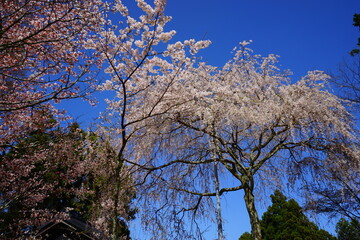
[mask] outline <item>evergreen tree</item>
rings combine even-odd
[[[305,239],[311,240],[316,239],[321,240],[325,240],[336,239],[325,231],[320,229],[303,214],[302,209],[296,201],[292,199],[288,200],[279,190],[276,190],[272,196],[271,194],[272,204],[264,214],[261,222],[264,239],[279,240],[286,240],[290,239],[299,240]]]
[[[251,233],[247,232],[243,233],[240,237],[239,240],[252,240],[252,236]]]
[[[353,218],[350,222],[343,218],[341,218],[337,224],[336,227],[337,236],[338,240],[360,240],[360,224],[358,220],[354,219]]]
[[[263,238],[265,240],[315,240],[334,240],[337,239],[326,231],[318,228],[315,223],[311,222],[303,213],[302,209],[296,201],[292,199],[289,200],[277,189],[272,196],[271,194],[272,205],[268,207],[267,211],[263,214],[261,222],[261,227]],[[251,239],[251,235],[248,233],[244,233],[238,240],[247,240]]]
[[[14,161],[30,156],[37,156],[36,154],[44,152],[43,157],[33,165],[29,167],[29,174],[21,177],[24,182],[28,181],[30,182],[35,179],[42,183],[34,187],[44,187],[44,196],[34,204],[31,203],[22,195],[14,199],[6,198],[4,193],[6,189],[0,188],[0,196],[3,195],[0,202],[0,206],[7,204],[0,211],[0,237],[15,239],[21,238],[25,235],[31,235],[36,231],[36,227],[59,217],[59,214],[69,214],[73,217],[91,224],[93,220],[99,217],[99,207],[103,189],[106,181],[106,177],[92,172],[89,165],[93,162],[88,159],[84,151],[86,150],[85,137],[86,133],[80,129],[78,124],[74,123],[67,128],[61,128],[39,129],[35,131],[7,151],[0,155],[0,163]],[[135,192],[129,190],[127,193],[129,201],[123,202],[126,216],[129,220],[133,219],[137,209],[131,208],[130,203],[135,196]],[[129,240],[130,232],[126,223],[122,218],[118,219],[117,235]],[[35,218],[34,213],[45,213]],[[93,141],[97,141],[97,136],[92,135]],[[105,229],[97,229],[101,231],[105,231]]]
[[[43,127],[31,132],[30,134],[1,154],[0,159],[0,163],[7,165],[9,169],[2,169],[11,172],[10,163],[20,161],[28,169],[27,173],[17,177],[19,184],[38,182],[23,189],[10,186],[7,189],[5,184],[1,185],[0,192],[2,193],[0,217],[4,220],[0,222],[0,235],[15,238],[19,237],[24,233],[23,229],[32,230],[36,225],[40,225],[53,218],[59,213],[65,212],[69,209],[73,209],[77,216],[83,220],[86,220],[86,216],[90,209],[88,200],[81,201],[76,193],[84,187],[85,180],[84,176],[85,172],[80,167],[83,157],[81,153],[81,144],[83,132],[79,129],[78,124],[73,124],[66,129],[57,127],[51,128]],[[43,195],[36,195],[37,189],[42,189]],[[27,158],[36,159],[27,165]],[[31,198],[37,198],[37,201],[30,201]]]

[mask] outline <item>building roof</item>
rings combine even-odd
[[[61,240],[94,240],[101,239],[96,235],[100,233],[88,224],[78,219],[72,217],[69,219],[53,222],[48,223],[40,228],[36,236],[42,239]]]

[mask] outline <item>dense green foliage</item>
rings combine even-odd
[[[83,163],[86,157],[84,153],[85,139],[86,133],[80,129],[78,124],[74,123],[67,128],[41,129],[33,132],[6,152],[0,155],[0,162],[9,160],[12,161],[30,156],[36,157],[38,153],[46,152],[45,157],[36,162],[35,166],[29,166],[32,167],[28,175],[21,177],[24,182],[36,179],[42,184],[36,187],[44,187],[44,196],[35,203],[30,205],[23,193],[16,199],[10,200],[8,206],[0,211],[0,237],[17,238],[34,233],[37,226],[54,219],[59,218],[59,214],[64,213],[83,221],[91,223],[98,215],[102,193],[102,189],[105,183],[106,177],[95,175],[84,168]],[[125,221],[119,218],[117,224],[117,236],[125,236],[129,240],[130,232]],[[134,219],[136,210],[130,207],[129,202],[124,202],[124,210],[128,216],[128,219]],[[135,196],[134,192],[128,191],[129,199],[133,199]],[[34,222],[34,213],[38,213],[38,219]],[[96,140],[96,135],[91,135],[90,139]]]
[[[243,233],[240,237],[239,240],[252,240],[252,236],[251,233],[247,232]]]
[[[345,219],[341,218],[343,219],[340,219],[336,226],[336,229],[338,240],[360,240],[360,224],[358,220],[354,219],[350,221],[350,222]]]
[[[19,181],[30,182],[35,178],[40,184],[25,189],[28,193],[20,193],[13,199],[9,199],[10,204],[0,212],[0,218],[4,220],[0,222],[0,233],[9,237],[14,237],[22,234],[24,228],[31,230],[34,225],[41,224],[46,218],[50,219],[57,213],[68,211],[70,208],[79,217],[86,221],[90,208],[92,199],[80,200],[76,195],[76,191],[81,189],[85,182],[85,178],[75,168],[82,159],[79,146],[83,133],[77,124],[73,124],[66,129],[59,128],[51,129],[39,129],[30,133],[28,136],[0,156],[0,162],[21,160],[29,158],[35,158],[38,160],[33,164],[29,164],[29,173],[19,177]],[[34,204],[26,199],[32,192],[32,188],[43,188],[44,193],[43,196],[36,196],[40,199]],[[30,221],[36,213],[38,217],[38,221]],[[58,148],[63,142],[66,149],[62,149]],[[71,155],[64,155],[64,151],[71,152]],[[14,191],[19,191],[22,189],[15,189]]]
[[[307,239],[311,240],[316,239],[320,240],[323,239],[333,239],[335,238],[325,231],[320,229],[303,214],[302,209],[296,201],[292,199],[289,200],[278,190],[271,196],[272,204],[264,214],[261,221],[262,225],[262,230],[264,239],[274,240],[301,239]]]
[[[290,240],[288,239],[297,240],[330,240],[337,239],[324,230],[320,229],[303,214],[302,209],[296,201],[292,199],[289,200],[277,189],[272,196],[271,194],[272,205],[268,207],[267,211],[263,214],[261,222],[261,227],[263,238],[265,240]],[[238,240],[246,240],[251,239],[251,235],[248,233],[244,233]]]

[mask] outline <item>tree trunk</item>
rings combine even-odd
[[[221,206],[220,185],[218,173],[218,161],[217,161],[215,162],[214,163],[214,182],[216,194],[216,216],[217,224],[218,236],[218,240],[224,240],[222,219],[221,208]],[[216,160],[218,153],[219,155],[219,147],[218,147],[216,139],[213,138],[210,142],[210,146],[212,147],[212,158]],[[215,127],[213,124],[213,134],[216,135]]]
[[[221,208],[221,204],[220,189],[220,185],[218,175],[218,171],[217,166],[218,162],[217,161],[214,165],[214,171],[216,196],[216,215],[218,230],[218,240],[224,240],[223,231],[222,221]]]
[[[251,226],[251,230],[252,236],[254,240],[262,240],[261,229],[260,223],[257,211],[255,207],[255,201],[253,193],[253,187],[251,186],[246,186],[244,189],[245,193],[244,198],[246,206],[250,219]]]
[[[121,181],[120,176],[124,161],[122,157],[122,154],[118,154],[117,165],[115,171],[115,176],[114,174],[115,182],[115,186],[114,201],[114,205],[111,227],[111,238],[112,240],[116,240],[119,239],[118,233],[119,227],[118,220],[119,222],[118,216],[119,214],[118,209],[119,199],[121,187]]]

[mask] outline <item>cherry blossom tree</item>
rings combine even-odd
[[[300,181],[302,188],[306,189],[308,194],[305,195],[306,203],[306,210],[310,210],[318,214],[321,213],[326,214],[330,217],[345,217],[354,221],[358,221],[360,218],[360,213],[359,209],[360,203],[360,191],[359,186],[360,162],[357,152],[349,151],[349,147],[342,144],[331,146],[331,149],[326,149],[327,153],[327,160],[325,161],[319,162],[317,158],[308,158],[304,161],[297,163],[293,168],[294,171],[299,171],[306,172],[305,176],[298,176],[296,180]],[[358,144],[354,144],[351,148],[358,148]]]
[[[174,30],[166,31],[165,26],[172,18],[164,14],[166,0],[155,0],[152,5],[142,0],[135,0],[141,13],[140,16],[130,15],[128,8],[119,0],[111,7],[113,18],[120,21],[114,24],[110,21],[106,22],[104,31],[100,33],[100,39],[97,43],[90,39],[87,43],[87,47],[100,53],[106,67],[105,72],[109,74],[110,78],[98,88],[102,91],[106,91],[113,96],[113,99],[107,99],[108,108],[102,115],[102,123],[96,133],[108,142],[116,151],[116,156],[111,164],[112,178],[113,185],[108,194],[109,198],[105,206],[108,211],[107,217],[111,219],[113,223],[110,232],[112,239],[116,239],[116,222],[122,211],[119,207],[120,199],[126,189],[124,182],[124,169],[130,169],[134,177],[137,190],[143,194],[148,191],[143,183],[152,176],[150,172],[139,171],[140,164],[134,164],[136,159],[146,151],[147,145],[137,145],[135,136],[139,138],[143,135],[148,135],[148,131],[156,131],[147,120],[169,111],[173,106],[166,106],[162,104],[167,99],[170,91],[179,86],[189,73],[188,69],[193,68],[194,56],[200,49],[205,47],[210,43],[206,41],[196,41],[192,39],[182,42],[168,43],[176,33]],[[157,231],[156,226],[150,216],[160,216],[160,214],[149,214],[145,209],[158,207],[156,203],[150,204],[145,203],[141,211],[143,222],[148,226],[154,227],[154,234],[166,234],[161,231]],[[139,197],[139,202],[144,198]],[[172,238],[168,234],[166,238]]]
[[[87,137],[86,144],[86,152],[85,157],[87,160],[87,185],[91,193],[90,195],[84,197],[84,200],[90,200],[91,209],[88,220],[96,229],[100,230],[103,235],[109,239],[113,238],[118,239],[129,239],[130,234],[129,227],[129,222],[134,219],[137,212],[137,208],[131,204],[137,193],[132,174],[132,169],[125,165],[119,166],[117,150],[105,136],[99,136],[92,133]],[[112,218],[116,212],[116,219]]]
[[[314,164],[324,164],[328,154],[325,150],[341,144],[354,154],[358,152],[357,148],[351,147],[356,139],[352,124],[352,118],[339,98],[327,91],[325,85],[328,76],[321,71],[312,71],[295,83],[290,83],[289,73],[280,71],[276,65],[278,56],[272,55],[265,57],[253,54],[246,46],[249,42],[243,42],[235,52],[235,56],[221,70],[199,62],[199,67],[189,70],[193,72],[183,79],[183,85],[171,92],[172,96],[162,106],[173,106],[150,122],[159,128],[151,136],[141,139],[149,144],[148,162],[140,163],[155,171],[163,171],[158,177],[162,179],[164,185],[170,189],[197,196],[200,201],[205,198],[215,196],[214,187],[211,181],[214,161],[219,163],[219,172],[222,179],[229,177],[236,180],[238,184],[220,187],[219,193],[244,190],[244,199],[252,227],[252,234],[255,239],[262,239],[258,215],[255,205],[255,190],[261,192],[266,186],[275,187],[282,183],[294,164],[307,159],[311,156],[317,159]]]
[[[40,125],[45,124],[49,116],[55,117],[58,113],[49,102],[50,100],[59,101],[63,99],[78,97],[85,97],[89,89],[94,82],[94,78],[89,74],[91,68],[98,59],[95,52],[86,51],[84,43],[93,37],[94,32],[98,32],[102,22],[101,11],[102,2],[97,0],[84,1],[80,0],[63,1],[5,0],[0,3],[1,14],[0,19],[0,112],[0,145],[1,149],[16,142],[16,138],[20,138]]]
[[[56,144],[52,146],[39,146],[35,142],[32,150],[19,155],[18,151],[20,144],[27,140],[37,132],[43,132],[55,127],[58,122],[63,119],[61,112],[55,108],[54,103],[66,99],[81,97],[87,100],[89,91],[96,81],[94,77],[96,73],[95,66],[100,63],[96,52],[86,49],[86,42],[95,37],[103,23],[102,11],[103,5],[101,1],[95,0],[86,1],[78,0],[53,1],[19,0],[5,0],[0,2],[0,128],[0,180],[1,184],[0,191],[1,196],[0,210],[5,211],[14,204],[26,205],[30,209],[45,199],[48,194],[58,190],[55,185],[44,182],[44,174],[52,171],[55,163],[69,167],[67,172],[62,175],[64,181],[72,181],[77,173],[81,172],[80,162],[76,162],[74,154],[78,151],[68,152],[72,143],[64,141],[61,146]],[[34,211],[30,218],[35,222],[47,215]],[[64,163],[64,157],[68,158],[68,164],[73,164],[74,170]],[[46,168],[39,171],[34,171],[40,165]],[[24,217],[24,221],[30,219]]]
[[[176,31],[167,29],[166,24],[172,19],[164,13],[166,0],[154,0],[152,5],[143,0],[135,0],[141,13],[130,14],[129,9],[119,0],[111,4],[102,5],[100,1],[48,1],[18,0],[1,2],[0,41],[0,51],[3,56],[0,60],[1,75],[0,102],[1,125],[0,130],[0,146],[4,156],[26,135],[41,128],[53,126],[50,120],[59,113],[50,102],[75,97],[87,97],[88,83],[92,84],[93,78],[86,78],[95,63],[104,68],[110,79],[97,88],[111,96],[106,100],[108,107],[101,117],[102,122],[96,133],[97,141],[88,141],[83,147],[88,162],[85,169],[104,181],[100,183],[98,215],[91,220],[113,239],[120,239],[119,220],[128,221],[126,208],[123,203],[131,200],[131,193],[137,191],[141,193],[137,200],[142,222],[155,238],[193,239],[195,235],[186,231],[186,218],[195,219],[202,216],[207,218],[212,206],[212,197],[233,191],[244,190],[244,198],[255,239],[261,239],[260,225],[255,205],[255,190],[260,191],[265,184],[272,186],[280,184],[288,169],[311,155],[319,164],[325,163],[329,149],[340,144],[349,147],[355,138],[352,127],[352,119],[338,98],[327,91],[324,84],[328,77],[322,72],[314,71],[295,83],[290,83],[289,74],[277,69],[277,55],[255,56],[244,41],[236,51],[234,57],[220,69],[203,63],[195,56],[199,50],[208,46],[210,41],[187,40],[170,43]],[[12,168],[18,180],[30,179],[35,185],[32,189],[36,190],[39,183],[36,178],[29,175],[39,159],[47,164],[52,164],[47,159],[49,152],[40,150],[17,159],[22,160],[5,163],[1,167]],[[218,168],[219,179],[234,179],[237,185],[221,186],[215,194],[214,165]],[[27,190],[18,189],[7,193],[24,195]],[[32,191],[29,197],[38,196],[34,203],[44,198]],[[100,14],[101,5],[105,7],[107,16]],[[200,231],[195,220],[192,230]],[[352,147],[347,151],[356,152],[358,148]],[[4,168],[3,173],[12,173]],[[14,170],[21,170],[17,176]]]
[[[0,231],[6,237],[17,238],[21,238],[25,233],[24,229],[29,226],[35,227],[51,220],[65,218],[66,214],[63,209],[66,205],[66,201],[65,196],[80,196],[90,191],[81,187],[76,187],[75,182],[82,178],[82,176],[86,175],[89,163],[82,155],[84,145],[82,143],[83,134],[80,129],[73,125],[66,129],[52,128],[54,129],[40,129],[31,133],[29,136],[21,140],[13,147],[6,152],[0,155],[0,173],[1,177],[0,186],[1,191],[0,200],[0,213],[2,220]]]
[[[44,128],[53,127],[51,120],[60,114],[51,103],[64,99],[78,97],[87,97],[87,83],[92,84],[92,78],[83,78],[90,72],[92,64],[99,64],[104,60],[108,65],[106,71],[112,78],[101,86],[99,90],[114,90],[116,97],[112,100],[108,100],[109,108],[103,119],[106,124],[97,134],[107,140],[115,140],[111,134],[118,136],[117,141],[109,141],[117,150],[115,160],[104,163],[97,168],[92,165],[94,172],[107,165],[110,176],[108,184],[113,183],[113,187],[109,186],[102,191],[103,199],[102,205],[103,215],[109,217],[112,223],[108,232],[113,239],[117,239],[118,219],[123,216],[122,198],[128,187],[124,183],[128,182],[127,167],[124,163],[126,159],[131,159],[134,148],[130,141],[135,132],[141,134],[145,127],[137,123],[154,116],[162,114],[164,110],[159,108],[169,89],[180,82],[193,63],[193,56],[198,50],[207,46],[209,42],[191,40],[167,44],[176,31],[165,31],[164,26],[171,18],[163,14],[166,1],[154,1],[154,7],[141,0],[135,1],[144,14],[137,19],[130,16],[128,10],[121,1],[115,1],[114,5],[103,4],[99,1],[44,1],[20,0],[18,1],[6,1],[1,4],[1,29],[0,50],[4,57],[0,60],[1,74],[0,104],[1,124],[0,132],[1,140],[0,144],[2,152],[5,155],[31,132]],[[39,187],[38,178],[29,175],[36,164],[48,157],[50,152],[46,151],[33,152],[17,161],[2,160],[4,169],[14,167],[12,175],[20,180],[27,179],[36,185],[26,190],[26,184],[12,193],[31,198],[40,201],[45,197],[34,198],[36,189],[46,193]],[[108,11],[108,20],[104,21],[98,10],[102,5]],[[97,156],[89,148],[90,159],[108,159]],[[108,224],[108,219],[99,219],[99,227]],[[119,23],[113,25],[110,19],[121,19]],[[96,152],[104,153],[95,148],[91,148]],[[6,201],[4,208],[12,203]],[[7,190],[4,185],[2,193]],[[19,199],[15,197],[11,201]]]
[[[1,191],[0,200],[0,215],[2,220],[0,224],[0,236],[11,238],[19,238],[29,235],[36,234],[37,227],[49,222],[65,219],[73,214],[90,224],[98,230],[95,234],[101,234],[100,238],[111,236],[111,222],[107,217],[111,212],[112,190],[115,183],[113,177],[116,154],[111,146],[93,133],[87,133],[81,130],[78,124],[75,123],[66,128],[41,129],[32,133],[7,152],[0,156]],[[132,208],[131,202],[135,195],[135,190],[132,178],[129,171],[124,167],[121,176],[122,189],[118,203],[119,214],[116,229],[116,235],[118,239],[123,238],[128,239],[129,235],[128,222],[133,219],[137,209]]]

